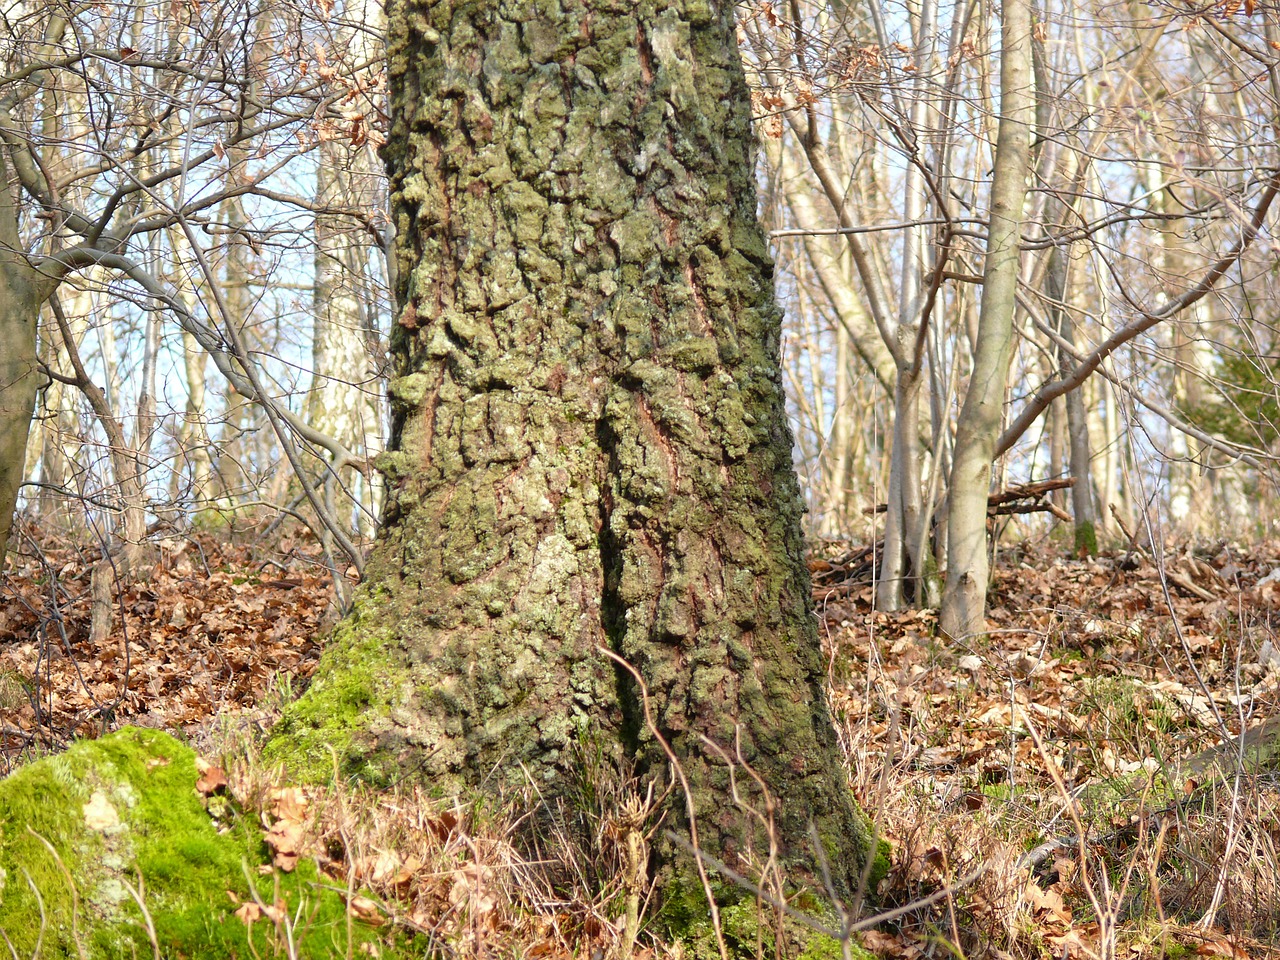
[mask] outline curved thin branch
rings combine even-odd
[[[1042,386],[1035,396],[1011,422],[998,441],[995,452],[996,458],[1008,451],[1054,400],[1080,385],[1117,349],[1152,327],[1173,317],[1208,294],[1222,277],[1246,252],[1258,235],[1280,187],[1280,170],[1273,170],[1266,180],[1266,186],[1240,239],[1226,254],[1213,263],[1200,280],[1185,292],[1158,311],[1140,310],[1138,319],[1120,328],[1080,361],[1073,373]]]
[[[1122,390],[1136,402],[1165,421],[1168,425],[1231,458],[1259,470],[1266,468],[1263,459],[1271,459],[1262,450],[1237,444],[1210,433],[1185,421],[1173,411],[1146,396],[1131,384],[1108,369],[1106,364],[1101,364],[1096,371],[1116,387]],[[1064,353],[1078,363],[1083,360],[1075,345],[1066,340],[1041,317],[1024,294],[1019,294],[1020,304],[1030,317],[1034,326]]]
[[[215,276],[189,222],[181,218],[179,224],[207,282],[236,356],[252,389],[247,395],[259,400],[304,491],[315,513],[356,569],[359,576],[364,576],[364,560],[360,551],[321,502],[305,473],[297,452],[284,427],[302,420],[271,403],[263,402],[267,396],[254,364],[250,360]],[[329,440],[336,448],[346,450],[337,441],[307,425],[308,431]],[[329,466],[334,475],[341,466],[335,451],[335,462]],[[336,590],[338,572],[334,570]]]
[[[338,440],[316,429],[295,413],[279,405],[264,391],[258,391],[244,370],[253,364],[248,357],[234,354],[234,346],[190,311],[178,296],[140,266],[121,254],[82,245],[59,254],[55,259],[68,270],[97,265],[118,271],[137,283],[144,291],[173,311],[181,327],[195,338],[200,346],[210,355],[219,371],[235,389],[264,407],[268,407],[296,434],[308,442],[328,451],[332,457],[330,465],[335,470],[349,465],[361,470],[367,469],[367,459],[356,454]]]

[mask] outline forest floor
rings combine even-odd
[[[857,935],[863,949],[887,957],[1093,958],[1280,955],[1280,788],[1273,763],[1210,766],[1206,758],[1229,758],[1241,733],[1280,716],[1280,544],[1217,543],[1167,550],[1161,558],[1124,548],[1080,561],[1045,539],[1000,551],[986,638],[944,647],[935,638],[932,612],[875,613],[856,552],[832,545],[811,563],[829,670],[829,696],[859,799],[891,847],[891,865],[872,901],[897,916]],[[562,849],[573,889],[553,889],[545,871],[529,869],[507,841],[516,811],[460,812],[423,797],[293,790],[254,760],[254,746],[313,672],[335,612],[331,579],[314,544],[303,536],[278,537],[268,550],[202,534],[159,545],[147,576],[119,596],[114,630],[100,645],[89,642],[89,554],[63,542],[18,555],[0,582],[0,772],[127,722],[165,729],[187,740],[209,761],[201,787],[256,806],[278,867],[311,854],[345,884],[355,878],[369,894],[352,907],[366,918],[430,934],[453,953],[488,955],[494,943],[528,957],[608,956],[621,941],[627,887],[617,850]],[[604,847],[621,811],[599,809],[597,839]],[[642,955],[667,957],[680,951],[642,934]],[[247,922],[272,920],[247,903],[236,912]],[[627,804],[625,784],[601,803]]]

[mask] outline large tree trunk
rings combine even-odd
[[[601,652],[614,651],[644,677],[653,724],[680,760],[704,849],[738,866],[768,855],[764,831],[730,801],[730,757],[736,757],[738,790],[753,794],[747,763],[777,797],[776,834],[784,861],[813,869],[812,821],[841,892],[853,888],[868,841],[852,801],[821,688],[823,672],[800,539],[801,502],[791,464],[779,363],[780,315],[773,296],[770,259],[757,223],[749,102],[736,50],[731,6],[676,0],[637,11],[631,2],[546,5],[521,17],[497,0],[463,3],[398,0],[389,6],[392,131],[387,149],[398,238],[398,311],[393,334],[392,449],[380,459],[387,481],[385,522],[361,596],[305,697],[286,714],[274,749],[301,769],[332,771],[332,745],[346,770],[378,778],[417,776],[450,791],[533,784],[545,798],[563,794],[579,743],[590,742],[660,781],[671,775],[664,749],[648,726],[638,685]]]

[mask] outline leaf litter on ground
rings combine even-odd
[[[962,955],[1090,957],[1202,952],[1207,944],[1232,944],[1228,957],[1272,954],[1280,936],[1280,832],[1275,765],[1229,779],[1181,775],[1187,760],[1230,749],[1235,737],[1279,716],[1280,547],[1275,544],[1182,546],[1161,559],[1122,550],[1089,559],[1070,559],[1045,541],[1002,550],[993,571],[987,636],[949,645],[937,639],[931,611],[874,612],[864,547],[810,561],[830,671],[829,700],[851,763],[856,794],[894,850],[879,893],[887,904],[903,905],[943,888],[981,865],[987,868],[971,888],[895,923],[897,937],[922,949],[942,936]]]
[[[320,561],[320,551],[301,537],[283,539],[264,562],[260,549],[232,546],[209,535],[197,535],[156,550],[152,564],[114,596],[113,630],[100,644],[90,637],[90,579],[93,558],[71,547],[46,545],[38,556],[19,557],[0,580],[0,754],[10,765],[26,751],[55,748],[73,736],[92,736],[125,722],[195,735],[215,719],[239,718],[265,727],[295,687],[304,685],[317,663],[327,625],[334,619],[332,580]]]
[[[948,895],[863,935],[862,944],[880,956],[1102,957],[1186,955],[1269,956],[1280,932],[1280,809],[1273,775],[1186,784],[1172,797],[1156,787],[1169,766],[1280,715],[1280,544],[1221,544],[1173,549],[1158,561],[1140,551],[1117,550],[1092,559],[1067,558],[1048,543],[1029,542],[1001,551],[994,571],[987,636],[951,646],[938,641],[932,611],[877,612],[871,609],[871,550],[852,547],[810,561],[829,672],[828,693],[858,798],[890,847],[890,869],[876,892],[879,907],[906,906],[944,890]],[[315,857],[335,885],[349,886],[352,915],[446,937],[462,952],[484,952],[484,943],[523,941],[532,956],[569,956],[586,941],[617,944],[618,920],[582,889],[575,904],[522,862],[502,831],[420,794],[376,797],[305,791],[218,755],[211,729],[231,723],[259,735],[312,674],[334,613],[332,581],[315,546],[300,535],[278,542],[270,553],[201,536],[156,554],[154,565],[118,595],[115,629],[101,645],[89,641],[89,558],[70,545],[46,545],[40,556],[20,556],[0,580],[0,753],[9,765],[126,722],[160,727],[209,746],[197,787],[217,823],[235,806],[256,811],[276,869],[291,870],[300,857]],[[950,888],[980,865],[982,873],[968,886]],[[85,816],[107,822],[107,811],[93,808]],[[241,903],[245,918],[263,908]]]

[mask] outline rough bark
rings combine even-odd
[[[767,839],[730,799],[730,770],[719,750],[751,766],[777,796],[776,833],[784,862],[815,865],[807,838],[813,821],[841,892],[853,888],[868,841],[852,801],[821,689],[822,669],[800,539],[801,501],[792,469],[779,362],[780,315],[772,291],[772,265],[756,220],[749,104],[735,45],[731,7],[698,2],[397,2],[389,6],[392,131],[387,148],[398,249],[391,451],[380,460],[386,479],[385,526],[369,565],[367,586],[306,696],[287,714],[274,748],[302,769],[332,770],[331,745],[347,770],[375,777],[421,776],[447,791],[533,784],[549,799],[564,792],[578,745],[591,740],[660,781],[670,775],[666,755],[644,721],[638,686],[600,651],[613,650],[643,676],[655,725],[681,760],[704,849],[740,867]],[[754,790],[740,765],[738,790]]]
[[[1030,130],[1035,107],[1031,70],[1031,20],[1028,0],[1003,0],[1000,111],[991,194],[990,217],[982,297],[970,384],[957,424],[954,458],[949,489],[947,580],[939,621],[941,631],[955,639],[984,632],[989,565],[986,523],[988,493],[1008,375],[1019,268],[1019,240],[1030,165]]]

